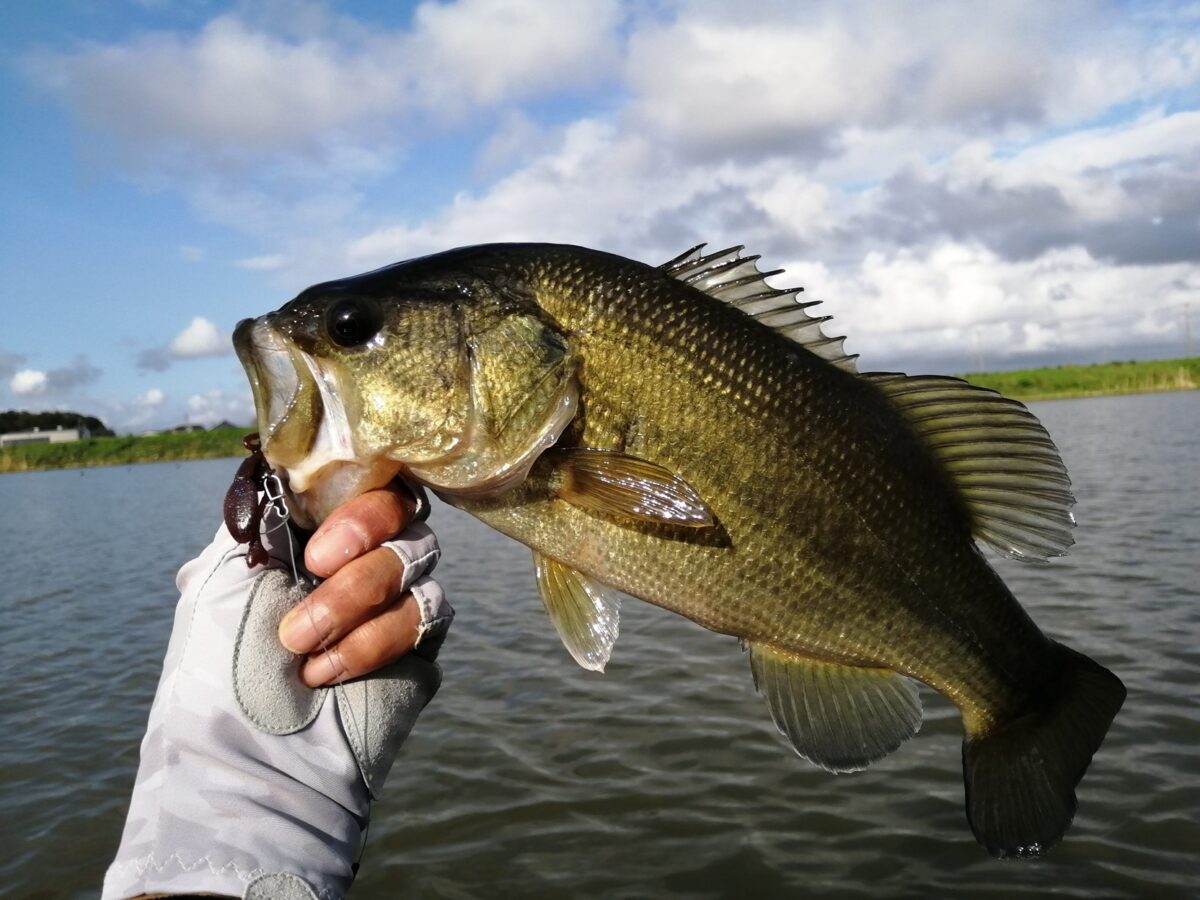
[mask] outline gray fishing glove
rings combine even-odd
[[[377,797],[399,747],[441,682],[435,658],[454,613],[429,574],[439,555],[435,537],[423,523],[410,526],[396,541],[385,543],[404,559],[404,582],[421,609],[420,639],[414,651],[378,672],[333,688],[309,689],[297,677],[301,659],[281,647],[276,632],[280,619],[306,592],[293,585],[287,530],[270,514],[264,524],[268,567],[247,568],[245,546],[235,543],[224,526],[201,555],[181,568],[177,580],[181,598],[141,753],[141,761],[119,851],[104,880],[103,900],[150,894],[206,893],[253,898],[339,898],[347,892],[364,837],[371,800]]]

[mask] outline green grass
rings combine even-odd
[[[1000,372],[970,373],[963,376],[970,383],[995,390],[1011,398],[1025,400],[1053,399],[1182,390],[1200,388],[1200,358],[1120,362],[1089,365],[1068,365],[1046,368]]]
[[[116,465],[136,463],[243,456],[245,452],[242,447],[242,437],[249,429],[230,428],[201,432],[137,436],[104,437],[70,443],[21,445],[0,449],[0,472]]]

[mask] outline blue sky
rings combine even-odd
[[[746,246],[825,306],[865,369],[949,372],[1030,364],[1183,355],[1185,314],[1200,335],[1200,3],[1057,3],[741,2],[732,18],[725,2],[476,0],[440,3],[205,2],[61,0],[0,5],[0,197],[4,296],[0,304],[0,408],[71,409],[99,416],[119,431],[251,417],[249,394],[227,338],[237,320],[278,306],[310,283],[461,244],[495,240],[573,241],[657,263],[700,241]]]

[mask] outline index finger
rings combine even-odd
[[[404,529],[412,520],[417,504],[410,490],[398,479],[384,487],[365,492],[335,509],[311,537],[305,551],[305,565],[310,572],[319,577],[328,578],[344,565],[378,546]]]

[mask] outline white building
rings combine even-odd
[[[91,438],[90,429],[82,426],[75,428],[64,428],[59,425],[56,429],[46,430],[36,429],[29,431],[0,434],[0,448],[19,445],[30,444],[57,443],[70,442]]]

